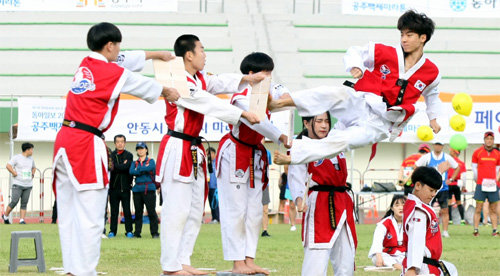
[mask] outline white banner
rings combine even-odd
[[[0,11],[89,11],[93,12],[100,11],[108,12],[119,11],[159,12],[176,12],[178,8],[178,0],[0,0]]]
[[[342,14],[385,16],[399,16],[407,10],[412,9],[425,13],[430,17],[457,17],[496,18],[500,17],[500,0],[436,0],[432,1],[412,0],[342,0]]]
[[[154,141],[159,142],[168,129],[164,120],[165,112],[165,105],[164,101],[158,101],[151,105],[141,100],[120,100],[118,111],[112,126],[105,134],[107,141],[113,141],[113,137],[118,134],[126,135],[127,141]],[[61,128],[64,115],[65,99],[22,98],[18,98],[18,135],[16,140],[27,141],[54,141],[58,130]],[[202,131],[200,135],[211,141],[219,141],[229,130],[228,124],[214,118],[206,116]],[[284,112],[273,113],[270,120],[285,134],[289,133],[289,111],[282,111]]]
[[[118,113],[111,128],[105,134],[107,141],[112,141],[115,134],[122,134],[126,136],[128,141],[160,141],[168,129],[164,120],[165,112],[165,101],[158,101],[151,105],[141,100],[120,100]],[[64,117],[65,99],[18,98],[18,135],[17,140],[28,141],[54,141],[57,133],[61,126]],[[466,118],[466,127],[464,132],[455,132],[449,125],[449,118],[456,114],[450,102],[444,102],[443,115],[437,119],[443,130],[436,136],[447,142],[451,136],[457,133],[462,133],[470,144],[482,144],[484,131],[493,130],[496,134],[500,124],[500,102],[482,102],[474,103],[472,113]],[[405,128],[402,135],[394,142],[405,143],[416,143],[420,142],[416,134],[418,127],[429,124],[425,109],[424,102],[418,102],[418,110]],[[217,141],[229,131],[229,126],[225,123],[210,117],[205,117],[205,121],[200,135],[211,141]],[[271,120],[282,132],[288,135],[289,131],[289,111],[273,113]],[[500,135],[495,137],[498,144]]]

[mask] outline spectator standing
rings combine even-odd
[[[474,197],[476,201],[476,207],[474,217],[474,230],[473,235],[478,236],[479,234],[478,227],[482,208],[485,201],[487,199],[489,203],[490,216],[493,230],[492,231],[492,236],[498,236],[497,227],[498,220],[497,215],[497,203],[499,199],[498,184],[500,165],[500,151],[494,148],[494,134],[491,130],[484,133],[484,145],[476,150],[474,152],[472,156],[472,168],[476,185]]]
[[[30,143],[23,143],[21,147],[23,152],[12,157],[12,158],[6,165],[7,170],[12,174],[12,197],[11,201],[8,205],[5,213],[3,216],[4,224],[10,224],[9,217],[10,213],[21,200],[20,217],[20,224],[25,224],[25,218],[27,210],[27,205],[32,188],[33,185],[32,180],[36,171],[35,163],[32,157],[34,145]]]
[[[156,185],[154,181],[154,176],[156,168],[154,160],[148,157],[148,146],[143,142],[139,142],[136,146],[137,155],[139,157],[130,167],[129,173],[135,177],[135,184],[132,189],[135,211],[135,229],[134,236],[137,238],[141,238],[141,234],[143,221],[143,210],[145,204],[150,222],[150,232],[153,238],[159,238],[158,227],[158,217],[155,209],[156,205]]]
[[[262,237],[270,237],[270,235],[267,230],[268,230],[269,218],[269,206],[270,200],[269,185],[267,185],[265,189],[262,192],[262,203],[263,207],[262,224],[262,230],[263,230],[261,234]],[[271,166],[272,162],[271,153],[266,148],[268,158],[269,166]],[[264,143],[264,138],[263,141]]]
[[[442,176],[442,185],[435,198],[431,201],[431,207],[436,202],[438,202],[440,207],[440,211],[439,215],[442,220],[443,226],[443,231],[442,233],[443,237],[449,237],[448,228],[449,222],[448,199],[448,184],[452,181],[456,180],[459,172],[458,163],[448,154],[443,151],[444,145],[442,141],[438,140],[433,144],[433,151],[424,155],[414,163],[417,167],[424,166],[435,168]],[[450,168],[456,169],[450,179],[448,177],[448,169]]]
[[[449,204],[451,207],[452,201],[452,196],[455,195],[455,200],[461,219],[461,224],[465,226],[464,212],[464,208],[461,202],[461,192],[465,187],[465,181],[466,167],[464,162],[459,159],[460,151],[450,148],[450,154],[457,163],[458,163],[460,171],[455,179],[451,179],[454,174],[454,169],[452,168],[448,169],[449,189]],[[449,211],[449,216],[452,220],[452,209],[450,206]]]
[[[211,222],[209,223],[215,224],[220,222],[219,214],[217,184],[216,170],[215,166],[216,162],[212,162],[212,171],[209,175],[209,188],[208,197],[211,210],[212,218]],[[208,149],[208,154],[210,154],[211,161],[216,159],[216,152],[214,148],[210,147]]]
[[[121,201],[123,213],[125,220],[125,235],[129,238],[133,238],[132,219],[130,207],[130,200],[131,196],[130,192],[132,187],[133,176],[129,174],[130,167],[133,162],[133,155],[125,149],[126,141],[126,136],[119,134],[114,137],[115,150],[110,154],[111,161],[113,165],[113,169],[111,172],[111,176],[109,190],[110,212],[110,231],[108,237],[111,238],[115,237],[117,233],[119,206]]]
[[[398,182],[399,186],[403,186],[404,190],[404,195],[406,196],[412,192],[414,186],[411,180],[411,175],[415,167],[415,163],[421,156],[430,152],[430,148],[428,144],[421,144],[418,149],[418,152],[409,156],[405,158],[401,165],[398,177]]]
[[[288,183],[288,165],[284,165],[284,171],[281,176],[280,181],[280,199],[279,212],[285,213],[285,208],[287,201],[289,205],[288,214],[291,226],[290,231],[296,231],[295,223],[297,214],[297,208],[293,200],[291,195],[290,190]]]

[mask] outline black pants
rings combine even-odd
[[[216,189],[209,189],[208,197],[211,210],[212,218],[212,220],[216,220],[220,222],[219,214],[218,199],[214,197],[214,192],[215,194]]]
[[[146,208],[150,222],[150,231],[152,236],[158,235],[158,217],[155,209],[156,205],[156,192],[155,190],[149,191],[145,194],[144,192],[134,192],[133,196],[135,211],[135,230],[134,235],[139,237],[142,231],[143,217],[144,205],[146,205]]]
[[[125,221],[125,227],[126,233],[133,231],[132,222],[132,218],[130,206],[130,191],[110,190],[109,189],[110,211],[110,232],[113,232],[116,236],[117,232],[118,221],[119,209],[120,202],[121,200]]]
[[[57,219],[57,202],[55,199],[52,212],[52,223],[56,223]]]

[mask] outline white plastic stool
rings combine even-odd
[[[37,266],[39,272],[46,272],[44,257],[44,253],[43,249],[41,231],[12,231],[11,234],[10,260],[9,268],[9,272],[13,273],[17,271],[18,266]],[[36,256],[34,259],[18,259],[18,247],[20,238],[33,238],[35,246]]]

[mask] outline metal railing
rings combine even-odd
[[[398,191],[387,193],[355,191],[355,211],[362,219],[361,221],[367,223],[376,222],[383,214],[387,210],[393,195],[398,194],[403,194],[402,190],[397,184],[398,169],[371,169],[362,173],[356,169],[349,169],[349,178],[352,182],[352,186],[361,188],[365,185],[371,186],[375,182],[391,182],[397,187]],[[42,223],[49,218],[46,214],[52,214],[52,204],[55,198],[52,187],[52,167],[41,170],[37,168],[33,180],[33,185],[27,209],[27,217],[35,217],[38,212],[38,221]],[[3,201],[5,209],[11,200],[11,188],[10,173],[4,168],[0,168],[0,186],[4,201]],[[465,187],[468,193],[463,193],[463,201],[464,207],[474,203],[473,194],[475,187],[472,171],[468,169],[466,176]],[[269,186],[271,198],[276,198],[279,193],[278,181],[282,172],[280,167],[275,167],[269,171],[270,175],[270,181]],[[270,208],[273,210],[277,209],[280,200],[271,200]],[[20,208],[19,202],[11,213],[15,215],[19,214]],[[365,212],[373,214],[372,220],[366,218]],[[134,207],[131,203],[131,211],[134,212]],[[159,200],[157,200],[157,211],[159,207]],[[379,216],[376,215],[380,212]]]

